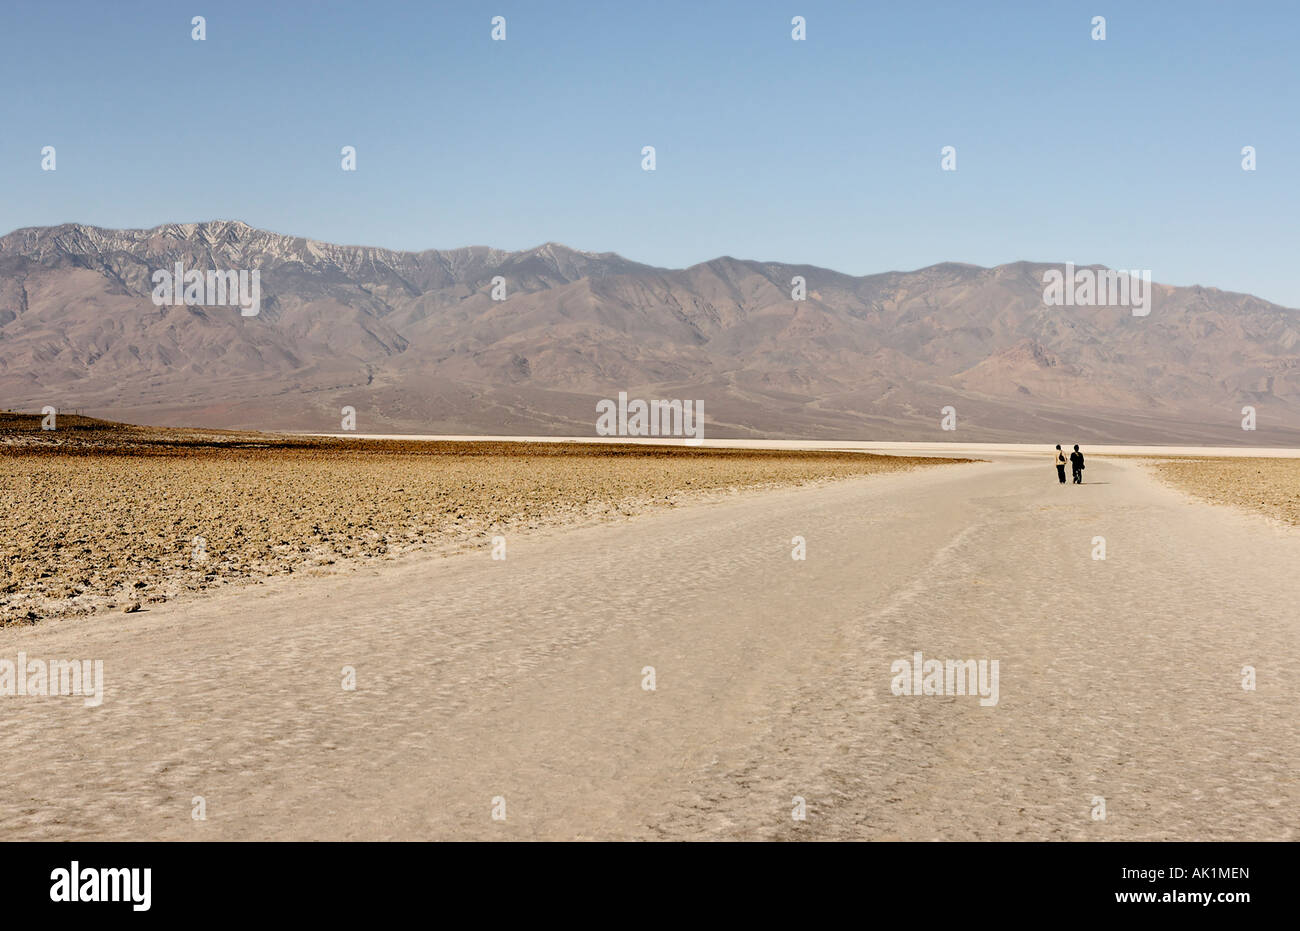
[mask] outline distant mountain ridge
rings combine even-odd
[[[259,230],[235,220],[118,230],[76,224],[20,229],[0,238],[0,407],[35,410],[46,404],[142,423],[296,430],[339,430],[341,406],[356,407],[358,432],[594,435],[595,401],[618,396],[703,399],[707,436],[842,439],[992,440],[1300,445],[1300,312],[1215,288],[1154,285],[1151,315],[1137,318],[1125,307],[1046,307],[1042,273],[1061,264],[1019,262],[988,268],[956,263],[857,277],[814,266],[720,258],[683,269],[667,269],[551,243],[515,253],[481,246],[416,252],[338,245]],[[241,319],[238,307],[154,306],[150,274],[178,263],[201,269],[258,269],[263,293],[260,315]],[[957,432],[939,429],[945,406],[956,408]],[[1258,430],[1241,430],[1242,408],[1256,408]],[[793,277],[806,279],[807,300],[791,300]],[[506,301],[490,297],[497,277],[505,281]]]

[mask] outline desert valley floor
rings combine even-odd
[[[535,838],[1296,840],[1300,835],[1300,736],[1295,728],[1300,530],[1282,520],[1206,502],[1159,481],[1155,464],[1122,456],[1090,457],[1084,486],[1059,486],[1042,452],[975,449],[970,462],[718,495],[611,521],[509,534],[508,559],[492,560],[488,543],[447,556],[414,552],[313,577],[297,574],[120,612],[0,628],[0,657],[102,658],[105,700],[92,709],[76,698],[4,699],[0,749],[7,760],[0,799],[0,839],[530,839]],[[901,696],[891,693],[891,664],[921,651],[926,657],[1000,661],[999,701],[988,707],[972,696]],[[1242,689],[1244,666],[1256,667],[1257,688]],[[807,820],[791,819],[795,797],[806,800]],[[795,536],[806,540],[806,560],[791,559]],[[341,688],[344,667],[355,669],[356,690]],[[191,818],[196,796],[204,799],[206,821]]]

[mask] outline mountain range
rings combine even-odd
[[[857,277],[810,265],[719,258],[683,269],[661,268],[551,243],[517,253],[482,247],[412,252],[331,244],[256,229],[234,220],[119,231],[76,224],[20,229],[0,238],[0,407],[35,411],[46,405],[135,423],[306,431],[339,431],[343,406],[355,407],[357,432],[594,436],[596,401],[618,397],[703,400],[706,437],[1218,444],[1300,446],[1300,313],[1245,294],[1155,283],[1149,316],[1134,316],[1128,307],[1046,306],[1043,275],[1058,264],[1019,261],[990,268],[958,263]],[[259,314],[242,317],[238,306],[155,305],[152,274],[180,263],[187,269],[259,270],[262,296]],[[1245,406],[1255,408],[1256,431],[1241,429]],[[791,299],[795,276],[806,281],[806,299]],[[955,411],[956,431],[940,427],[948,406]],[[505,287],[505,300],[493,300],[494,278]]]

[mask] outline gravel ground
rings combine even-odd
[[[950,461],[841,452],[761,451],[555,443],[405,442],[136,427],[62,415],[55,431],[42,431],[37,416],[0,413],[0,485],[7,505],[0,515],[0,626],[112,610],[129,612],[214,586],[290,573],[320,573],[421,548],[447,552],[491,544],[491,537],[559,525],[614,520],[675,504],[762,486],[795,485]]]
[[[1266,458],[1208,458],[1158,460],[1154,462],[1155,471],[1162,479],[1199,498],[1213,503],[1230,505],[1258,512],[1292,525],[1300,525],[1300,459]]]

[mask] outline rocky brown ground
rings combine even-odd
[[[898,471],[949,460],[826,452],[765,451],[593,444],[361,440],[138,427],[60,414],[55,431],[42,431],[38,416],[0,413],[0,485],[6,505],[0,515],[0,625],[113,609],[128,611],[224,583],[308,571],[428,547],[447,552],[491,544],[491,537],[559,524],[617,519],[684,500],[760,486],[797,484],[863,474]]]
[[[1154,468],[1161,478],[1203,500],[1252,510],[1293,525],[1300,525],[1300,458],[1205,458],[1201,459],[1164,459],[1155,461]]]

